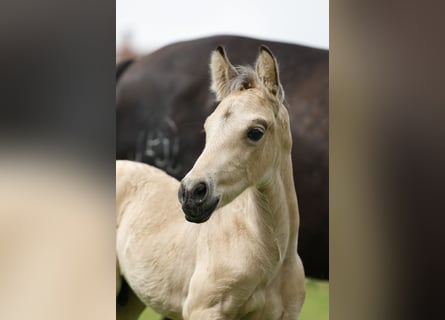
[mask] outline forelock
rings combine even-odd
[[[236,90],[243,87],[245,89],[247,89],[257,87],[257,83],[258,79],[256,73],[252,67],[248,66],[237,66],[236,68],[237,72],[237,76],[233,78],[230,82],[229,87],[230,92]]]
[[[229,80],[229,82],[226,88],[229,91],[225,94],[229,94],[230,92],[237,91],[243,88],[245,89],[256,88],[260,88],[265,89],[261,82],[255,70],[250,66],[236,66],[236,76]],[[272,95],[268,94],[267,90],[264,91],[271,101],[275,102],[277,100]],[[215,107],[221,102],[216,100]],[[282,102],[287,105],[285,101]]]

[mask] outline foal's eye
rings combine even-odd
[[[263,137],[264,133],[264,129],[261,127],[252,127],[254,128],[249,128],[247,135],[248,139],[254,142],[256,142],[260,140]]]

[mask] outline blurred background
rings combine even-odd
[[[172,3],[164,1],[127,0],[116,0],[116,63],[146,54],[174,42],[221,34],[245,36],[267,40],[278,41],[325,49],[329,49],[329,0],[284,0],[276,1],[260,0],[253,2],[243,2],[232,0],[218,2],[202,0],[195,0]],[[329,316],[329,282],[313,279],[307,279],[307,297],[302,312],[300,320],[327,320]],[[148,308],[140,319],[147,320],[161,319],[161,317]]]
[[[135,51],[151,50],[161,43],[138,47],[136,33],[126,21],[136,21],[127,11],[137,10],[134,1],[104,1],[43,0],[36,6],[35,0],[2,1],[0,13],[1,69],[0,89],[3,98],[0,107],[1,147],[0,154],[0,319],[88,320],[113,319],[115,314],[114,211],[115,195],[115,51],[125,37]],[[445,260],[443,184],[445,180],[444,120],[443,60],[445,49],[443,38],[443,2],[365,1],[339,0],[330,4],[330,201],[330,320],[381,320],[442,319]],[[235,14],[244,7],[240,34],[249,34],[258,28],[244,22],[258,11],[267,14],[267,23],[260,21],[255,26],[280,27],[270,37],[281,37],[290,30],[308,35],[322,25],[327,47],[328,23],[327,1],[322,10],[303,11],[303,5],[315,6],[316,0],[304,2],[293,0],[295,10],[278,1],[253,5],[240,2],[233,5],[226,1],[218,8]],[[165,20],[162,26],[173,25],[178,36],[189,38],[195,35],[182,33],[191,21],[203,21],[202,7],[186,14],[178,3],[162,10],[155,10],[156,4],[151,2],[147,11],[139,13],[148,24],[155,15]],[[227,23],[227,16],[216,15],[213,9],[211,23],[199,26],[204,36],[215,25]],[[139,31],[149,40],[160,34],[164,40],[169,34],[158,26],[151,30]],[[174,21],[174,11],[184,15]],[[306,43],[304,37],[291,42]],[[310,307],[307,300],[303,314]],[[188,1],[188,7],[193,8],[194,2]],[[321,12],[327,19],[318,19]]]
[[[243,2],[232,0],[217,2],[203,0],[179,1],[174,4],[166,1],[116,0],[116,62],[152,51],[169,43],[201,37],[220,34],[243,35],[263,39],[287,42],[327,49],[329,48],[329,0],[282,0],[278,1],[260,0],[253,2]]]

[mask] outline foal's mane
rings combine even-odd
[[[241,88],[247,89],[254,88],[260,88],[259,83],[261,83],[260,79],[259,79],[257,74],[252,66],[248,65],[239,65],[234,67],[237,73],[236,76],[229,80],[229,84],[228,87],[230,92],[237,90]],[[283,100],[283,104],[287,109],[288,105],[286,99]],[[213,110],[218,104],[222,101],[216,101]]]

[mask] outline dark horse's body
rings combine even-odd
[[[292,154],[295,184],[297,192],[301,217],[298,250],[303,262],[307,276],[328,279],[328,63],[328,51],[295,45],[233,36],[217,36],[172,44],[154,52],[130,64],[120,65],[116,96],[117,106],[117,158],[137,160],[157,166],[178,179],[182,179],[191,168],[204,147],[203,123],[215,106],[215,96],[209,91],[210,79],[208,68],[210,52],[222,44],[227,50],[235,66],[254,62],[260,45],[265,43],[274,52],[280,67],[280,76],[284,89],[291,119],[293,142]]]

